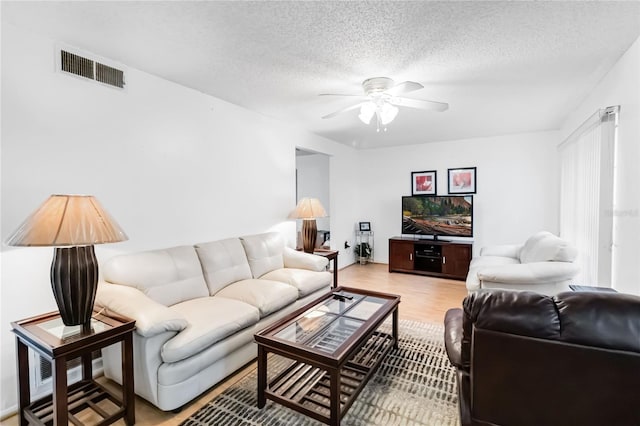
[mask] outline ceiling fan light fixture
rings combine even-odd
[[[385,101],[381,108],[380,115],[380,120],[383,125],[386,125],[392,122],[398,114],[399,110],[397,107]]]
[[[360,113],[358,117],[363,123],[368,124],[369,124],[376,111],[377,106],[372,102],[367,102],[361,106]]]
[[[321,118],[332,118],[333,116],[360,108],[358,118],[368,126],[375,115],[376,119],[377,130],[379,133],[381,125],[386,132],[386,125],[392,122],[398,114],[399,110],[397,106],[441,112],[445,111],[450,107],[447,103],[403,97],[404,94],[416,91],[425,88],[420,83],[409,81],[395,84],[393,80],[387,77],[376,77],[365,80],[362,84],[364,95],[348,94],[336,94],[324,93],[323,96],[351,96],[359,98],[359,102],[338,110]]]

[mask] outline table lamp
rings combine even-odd
[[[313,253],[315,246],[317,235],[317,231],[316,218],[327,217],[326,211],[317,198],[302,198],[298,203],[296,207],[289,216],[290,219],[303,219],[302,236],[303,250],[308,253]]]
[[[114,221],[93,196],[81,195],[52,195],[33,213],[21,225],[6,241],[9,246],[55,246],[50,275],[53,293],[63,322],[66,326],[79,325],[89,326],[91,319],[98,281],[98,265],[95,255],[94,244],[110,243],[124,241],[128,238],[118,224]]]

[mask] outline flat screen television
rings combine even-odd
[[[432,236],[436,239],[440,237],[473,237],[473,198],[470,194],[463,196],[402,196],[402,234]]]

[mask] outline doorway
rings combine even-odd
[[[330,168],[329,164],[330,156],[323,154],[299,148],[296,148],[296,203],[303,198],[307,197],[312,198],[317,198],[329,216],[330,212]],[[329,248],[330,241],[330,217],[316,219],[318,234],[316,245]],[[302,225],[302,221],[297,221],[297,235],[300,235]],[[301,246],[300,240],[297,246]]]

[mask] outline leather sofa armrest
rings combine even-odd
[[[174,311],[169,308],[154,301],[136,288],[109,283],[101,281],[98,287],[95,304],[100,307],[105,308],[107,316],[110,312],[136,320],[136,332],[145,337],[150,337],[166,331],[180,331],[187,327],[188,321],[179,313]]]
[[[325,257],[294,250],[286,246],[283,253],[284,267],[288,268],[305,269],[320,272],[325,270],[329,261]]]
[[[490,256],[507,257],[512,258],[519,259],[519,255],[521,248],[522,250],[523,245],[519,244],[520,245],[501,245],[489,246],[481,248],[480,252],[480,256]]]
[[[575,263],[565,262],[532,262],[534,263],[503,265],[494,267],[490,266],[478,270],[477,275],[481,282],[483,281],[499,283],[518,284],[545,284],[569,280],[578,274],[579,268]]]
[[[458,308],[459,309],[450,309],[446,312],[444,322],[445,328],[444,337],[445,347],[449,360],[457,369],[463,369],[461,351],[461,346],[463,334],[463,310]]]

